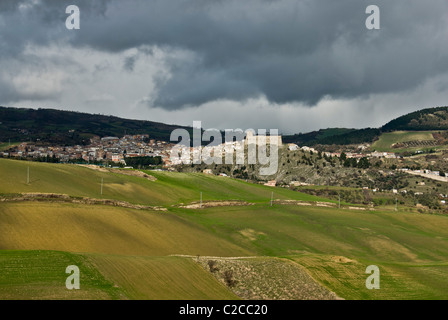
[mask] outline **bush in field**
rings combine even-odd
[[[234,279],[233,278],[233,271],[231,270],[226,270],[224,273],[224,279],[227,286],[231,287],[235,286],[235,285],[237,281]]]
[[[210,272],[214,273],[215,272],[219,271],[219,268],[217,266],[217,261],[215,260],[209,260],[208,263],[209,268]]]

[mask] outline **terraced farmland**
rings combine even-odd
[[[396,132],[384,133],[380,136],[378,140],[373,143],[371,149],[382,152],[394,152],[415,151],[423,149],[433,148],[440,149],[445,147],[440,145],[439,145],[438,141],[433,137],[433,133],[437,133],[439,131],[394,131]]]

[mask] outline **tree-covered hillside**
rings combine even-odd
[[[69,145],[82,144],[88,143],[90,137],[94,135],[102,136],[116,136],[120,137],[126,134],[149,134],[150,138],[160,140],[169,141],[171,132],[177,128],[184,128],[190,131],[191,128],[164,124],[157,122],[125,119],[113,116],[49,109],[33,109],[0,107],[0,141],[35,141],[39,140],[55,144]]]
[[[429,108],[417,111],[404,115],[393,120],[388,123],[381,128],[383,132],[398,131],[402,130],[405,131],[413,131],[436,130],[448,130],[448,107],[437,107],[435,108]]]

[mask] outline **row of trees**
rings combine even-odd
[[[161,157],[159,156],[153,156],[155,157],[149,156],[143,156],[141,157],[126,157],[125,160],[126,164],[135,168],[141,168],[150,166],[154,166],[161,165],[163,162]]]

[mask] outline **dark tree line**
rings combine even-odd
[[[367,169],[370,167],[370,163],[367,157],[362,157],[359,161],[355,158],[347,158],[345,154],[346,153],[342,153],[340,159],[341,163],[343,163],[344,167],[350,167],[363,169]]]
[[[126,157],[125,160],[126,164],[135,168],[137,167],[138,168],[151,166],[160,165],[163,163],[162,158],[159,156],[144,156],[140,157]]]

